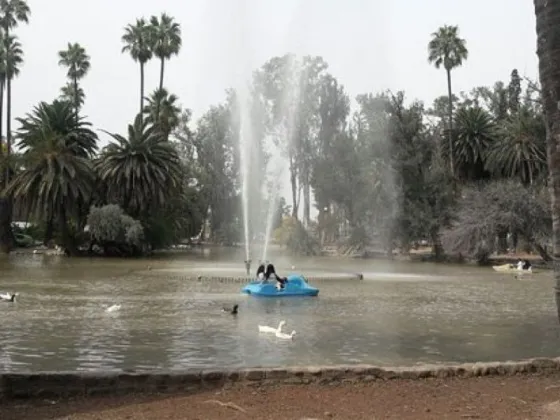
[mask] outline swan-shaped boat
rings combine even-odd
[[[267,297],[282,297],[305,296],[317,296],[319,292],[317,288],[310,286],[303,275],[295,274],[291,274],[287,278],[284,288],[280,289],[277,288],[275,279],[267,282],[257,281],[253,281],[242,288],[242,293],[245,293],[249,295]]]

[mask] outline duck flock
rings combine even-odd
[[[282,320],[279,324],[277,328],[266,326],[258,325],[258,332],[263,333],[274,334],[278,338],[288,340],[293,340],[296,334],[296,331],[293,331],[289,334],[283,332],[282,329],[285,324],[286,326],[286,321]],[[13,303],[16,301],[16,297],[20,294],[14,292],[14,293],[7,292],[5,293],[0,293],[0,302],[9,303]],[[221,310],[234,316],[238,315],[239,306],[240,305],[236,304],[231,307],[225,307]],[[109,313],[118,312],[121,308],[121,304],[113,304],[105,307],[105,312]]]

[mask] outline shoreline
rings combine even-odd
[[[483,265],[479,265],[476,261],[467,259],[461,259],[455,256],[448,256],[442,260],[435,260],[431,251],[425,250],[418,250],[412,251],[408,254],[395,254],[391,257],[384,252],[370,252],[367,256],[341,255],[334,255],[326,253],[320,256],[328,259],[357,260],[374,260],[406,262],[415,263],[431,263],[445,265],[467,265],[485,267],[490,267],[494,265],[510,264],[514,264],[521,259],[528,259],[532,264],[540,269],[552,269],[551,263],[544,261],[538,254],[529,254],[523,253],[494,255],[490,257],[487,264]],[[168,255],[179,254],[188,254],[204,248],[240,248],[237,246],[228,246],[209,244],[202,244],[187,248],[173,248],[157,250],[148,255],[136,257],[121,257],[98,255],[80,255],[69,258],[78,259],[86,258],[103,259],[148,260]],[[9,255],[32,255],[52,257],[67,257],[63,254],[54,250],[30,247],[28,248],[17,248],[11,251]]]
[[[156,392],[195,392],[234,386],[265,387],[273,385],[324,385],[344,383],[364,384],[392,380],[414,380],[497,376],[508,377],[526,374],[560,374],[560,357],[556,358],[539,358],[517,361],[436,365],[425,365],[409,367],[384,367],[368,365],[314,366],[293,367],[195,370],[179,371],[73,372],[0,373],[0,401],[19,399],[64,398],[106,395],[150,394]]]
[[[104,393],[69,396],[44,395],[40,398],[3,400],[0,404],[0,419],[5,420],[34,420],[41,419],[64,420],[161,420],[245,420],[249,419],[262,420],[325,420],[329,419],[362,420],[389,418],[402,420],[479,419],[506,420],[524,420],[529,419],[556,420],[560,419],[560,375],[558,359],[548,359],[550,368],[546,369],[544,360],[532,366],[537,369],[516,373],[497,364],[486,372],[488,376],[470,376],[456,368],[455,376],[438,376],[407,378],[390,376],[369,381],[360,381],[348,377],[324,382],[316,381],[312,383],[279,381],[263,384],[258,381],[241,381],[192,389],[159,389],[152,384],[152,389],[134,393]],[[59,387],[65,387],[64,377],[55,376]]]

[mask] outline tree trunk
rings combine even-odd
[[[534,249],[538,252],[543,261],[547,262],[551,262],[553,259],[548,253],[546,249],[541,245],[536,243],[533,243],[533,245]]]
[[[7,80],[7,106],[6,127],[6,131],[7,147],[6,154],[7,160],[6,175],[6,185],[8,185],[10,178],[10,166],[11,144],[11,80],[9,77]]]
[[[5,79],[3,78],[1,79],[0,80],[0,145],[4,143],[3,136],[3,109],[4,99]],[[3,153],[3,151],[0,147],[0,157]]]
[[[44,239],[43,244],[48,247],[54,235],[54,217],[50,214],[47,218]]]
[[[311,191],[309,183],[309,174],[306,168],[306,173],[304,181],[303,189],[304,199],[304,221],[307,229],[310,225],[310,219],[311,197]]]
[[[164,73],[165,59],[161,57],[160,72],[160,78],[159,89],[160,93],[163,88]],[[155,122],[159,122],[160,102],[158,99],[156,106],[156,109]]]
[[[13,247],[14,243],[14,238],[11,225],[12,223],[12,197],[2,197],[0,200],[0,251],[4,253],[9,253]],[[5,180],[5,185],[8,186],[10,179],[10,166],[11,144],[11,82],[9,78],[7,80],[7,116],[6,157]]]
[[[439,230],[436,226],[435,228],[430,229],[430,234],[432,245],[432,252],[436,261],[441,261],[443,257],[444,253],[443,251],[443,247],[441,243],[441,239],[439,234]]]
[[[164,71],[165,63],[165,59],[163,58],[161,58],[160,69],[160,75],[159,90],[161,90],[163,89]]]
[[[555,289],[555,294],[558,318],[560,322],[560,175],[560,32],[560,0],[534,0],[536,20],[537,42],[537,53],[539,60],[539,70],[546,126],[546,130],[549,177],[549,187],[552,213],[553,253]]]
[[[144,78],[145,80],[144,73],[144,62],[140,62],[140,117],[142,122],[143,120],[143,115],[144,105],[143,107],[144,99]]]
[[[507,239],[508,231],[506,230],[500,230],[497,235],[498,237],[498,248],[498,253],[501,254],[506,254],[508,251],[508,243]]]
[[[64,250],[67,255],[74,256],[78,255],[78,251],[76,247],[73,239],[70,234],[66,218],[66,212],[64,206],[62,206],[59,213],[59,229],[61,236],[62,246]]]
[[[451,69],[446,69],[447,74],[448,96],[448,132],[449,150],[450,170],[453,177],[455,175],[454,168],[453,142],[453,102],[452,98],[451,75]]]
[[[298,201],[297,196],[298,192],[297,179],[297,170],[293,161],[293,157],[290,157],[289,161],[290,177],[292,197],[292,217],[297,219],[298,207]]]
[[[5,253],[9,253],[13,247],[14,243],[14,239],[11,225],[12,217],[12,203],[10,197],[0,197],[0,252]]]
[[[74,89],[74,96],[75,116],[77,122],[79,119],[79,98],[78,85],[78,81],[76,77],[75,76],[73,81]]]

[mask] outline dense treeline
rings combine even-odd
[[[14,149],[11,130],[11,83],[23,64],[23,50],[13,32],[19,22],[27,22],[30,12],[24,0],[0,0],[0,105],[6,92],[6,141],[2,151],[2,199],[0,203],[0,240],[5,250],[9,250],[14,239],[9,228],[12,216],[36,222],[46,243],[56,241],[72,255],[85,245],[111,254],[132,255],[201,235],[217,243],[241,242],[240,136],[251,135],[250,172],[265,174],[277,155],[284,157],[292,195],[280,200],[274,211],[275,237],[296,252],[314,253],[324,244],[338,244],[344,252],[364,251],[373,244],[389,252],[398,247],[403,253],[422,241],[429,240],[437,257],[447,251],[484,260],[497,248],[515,247],[519,238],[547,258],[546,248],[551,220],[545,186],[547,174],[544,124],[538,84],[522,78],[514,68],[504,81],[457,94],[452,93],[452,70],[468,59],[467,43],[459,37],[458,27],[445,26],[434,33],[428,47],[427,61],[445,70],[449,88],[447,94],[436,99],[431,106],[406,98],[404,92],[362,93],[355,98],[356,106],[322,57],[275,56],[254,71],[250,93],[228,90],[225,101],[210,108],[193,126],[190,110],[180,108],[177,96],[165,89],[165,69],[170,59],[181,51],[181,26],[169,15],[138,19],[124,30],[121,49],[140,65],[139,114],[122,133],[110,133],[111,143],[99,150],[97,135],[80,110],[88,97],[79,84],[92,67],[85,48],[75,42],[59,53],[59,64],[67,68],[68,83],[61,89],[61,98],[38,104],[28,115],[18,118]],[[278,189],[273,176],[250,176],[250,220],[264,222],[268,208],[261,197]],[[157,60],[160,75],[159,86],[145,99],[144,74],[152,60]],[[319,212],[316,222],[311,217],[313,202]],[[251,236],[257,236],[260,228],[252,227]]]

